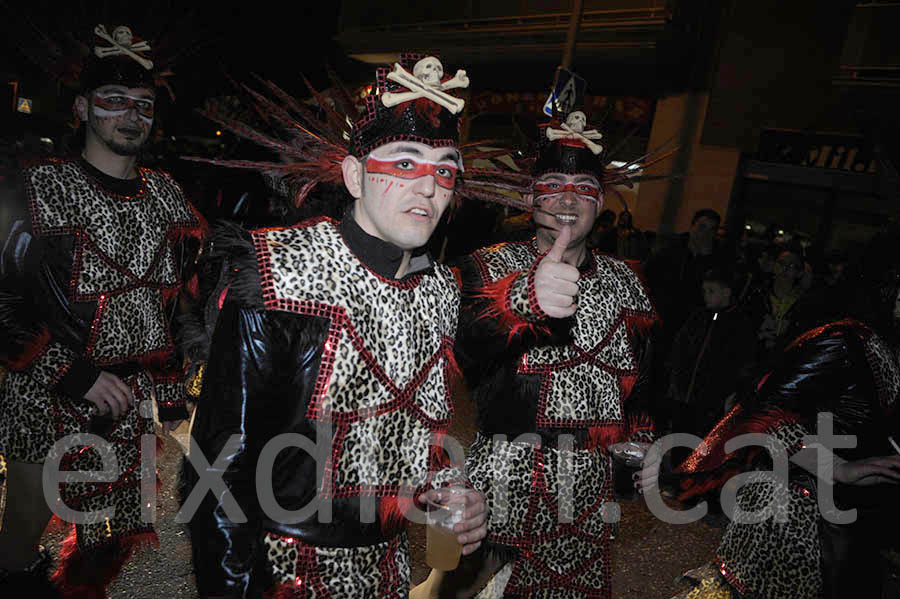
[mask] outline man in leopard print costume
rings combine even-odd
[[[777,485],[760,473],[752,475],[738,490],[737,505],[744,511],[765,515],[763,522],[751,523],[734,520],[728,525],[713,562],[683,576],[692,586],[676,599],[724,599],[746,597],[773,599],[828,599],[882,596],[881,549],[895,546],[900,524],[896,509],[900,493],[900,458],[888,439],[899,435],[897,401],[900,396],[900,368],[898,335],[900,286],[897,270],[889,271],[878,283],[858,289],[868,308],[859,312],[868,322],[849,319],[824,325],[801,335],[782,352],[777,367],[764,375],[754,394],[742,400],[705,440],[706,451],[696,451],[685,461],[682,499],[696,498],[721,488],[731,477],[743,471],[772,471],[771,451],[776,447],[746,447],[730,454],[724,453],[723,444],[744,433],[764,433],[777,442],[790,460],[788,485]],[[833,414],[833,435],[852,435],[855,447],[842,446],[833,452],[803,439],[818,432],[820,413]],[[857,510],[854,522],[839,524],[825,517],[817,497],[828,486],[838,510]],[[655,487],[655,472],[642,473],[642,486]],[[821,478],[819,452],[832,469]]]
[[[101,442],[118,464],[111,477],[99,482],[71,482],[60,484],[61,505],[83,513],[109,510],[98,519],[77,522],[54,579],[63,592],[89,592],[101,596],[135,545],[156,541],[142,481],[154,487],[153,455],[145,455],[145,438],[156,450],[152,398],[165,432],[186,417],[182,361],[175,350],[171,328],[186,270],[193,262],[191,248],[201,233],[201,223],[178,184],[166,173],[136,166],[137,156],[152,128],[155,91],[152,72],[131,57],[119,54],[101,58],[93,56],[81,76],[82,90],[74,105],[78,117],[85,125],[85,144],[80,158],[44,162],[25,169],[19,205],[4,207],[0,221],[0,334],[3,365],[9,370],[0,385],[0,508],[2,519],[0,534],[0,586],[21,584],[49,564],[49,556],[39,551],[38,541],[52,514],[41,484],[45,460],[61,459],[61,470],[94,471],[106,469],[95,446]],[[71,435],[88,433],[101,437],[61,451],[53,445]]]
[[[656,317],[645,288],[628,263],[587,249],[585,241],[603,204],[604,156],[574,136],[553,138],[543,135],[533,170],[534,238],[529,241],[503,243],[474,252],[459,263],[463,294],[457,355],[477,403],[479,431],[466,463],[471,482],[486,493],[490,515],[486,551],[442,579],[432,572],[430,596],[471,596],[496,572],[481,597],[609,598],[610,594],[610,542],[615,533],[610,445],[622,441],[651,441],[652,435],[644,404],[649,329]],[[535,303],[544,290],[543,272],[561,281],[576,303],[542,309]]]
[[[446,106],[398,85],[389,75],[423,71],[414,65],[416,57],[404,56],[392,72],[379,70],[376,93],[368,95],[363,113],[346,134],[351,146],[343,145],[344,116],[319,129],[306,118],[290,128],[299,138],[290,145],[267,138],[268,146],[301,159],[288,170],[299,202],[313,184],[339,178],[355,201],[339,222],[323,216],[289,227],[243,232],[232,227],[214,239],[211,259],[221,259],[227,275],[212,294],[220,308],[211,342],[202,393],[192,432],[196,446],[211,462],[219,454],[229,459],[206,470],[223,476],[228,495],[207,493],[195,480],[187,487],[206,493],[190,524],[200,597],[256,597],[267,588],[279,597],[405,599],[409,591],[410,568],[404,517],[415,498],[439,498],[441,486],[466,483],[460,469],[449,467],[437,445],[452,418],[451,388],[458,373],[453,353],[459,302],[458,284],[450,269],[434,261],[423,248],[460,185],[462,159],[458,147],[458,117]],[[486,533],[484,495],[467,488],[465,516],[454,528],[465,555],[475,550]],[[285,106],[266,104],[288,126],[289,112],[302,113],[287,100]],[[260,461],[280,440],[290,438],[290,447],[265,464]],[[325,454],[312,455],[306,441],[326,445]],[[235,131],[258,140],[264,137],[230,122]],[[317,500],[317,512],[300,515],[295,512]],[[424,83],[438,89],[439,74]],[[434,64],[434,57],[420,57],[419,64]],[[242,513],[228,507],[232,495]],[[452,80],[467,80],[461,70]],[[408,99],[387,106],[391,98]]]

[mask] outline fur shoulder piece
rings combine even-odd
[[[199,300],[193,310],[179,317],[179,340],[182,350],[192,363],[206,362],[212,337],[219,314],[226,300],[237,303],[243,307],[264,310],[257,266],[255,249],[248,231],[235,224],[222,222],[214,225],[207,247],[199,262]]]

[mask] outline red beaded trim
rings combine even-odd
[[[528,299],[528,303],[531,319],[543,320],[549,317],[540,306],[536,294],[535,281],[536,271],[541,261],[538,260],[530,267],[527,276],[527,285],[526,290]]]
[[[547,488],[544,463],[547,456],[539,449],[535,448],[533,452],[532,481],[529,505],[521,537],[488,533],[488,540],[492,543],[520,548],[520,556],[514,566],[512,574],[505,588],[505,593],[529,596],[540,589],[557,588],[576,591],[588,598],[607,599],[611,597],[611,584],[610,538],[591,534],[582,529],[588,518],[601,509],[606,499],[612,499],[611,477],[605,478],[597,501],[572,523],[559,524],[552,533],[537,534],[533,531],[534,519],[539,510],[557,515],[557,499]],[[561,574],[546,566],[535,546],[560,539],[576,537],[582,542],[597,549],[597,553],[585,560],[569,571]],[[542,583],[528,585],[519,585],[522,565],[526,561],[546,577]],[[592,569],[598,560],[602,560],[602,580],[586,586],[574,582],[577,578]],[[598,582],[603,586],[597,589]]]
[[[579,365],[590,363],[618,377],[636,376],[638,372],[637,368],[624,369],[611,366],[601,361],[599,357],[600,352],[611,342],[617,330],[627,320],[623,310],[617,318],[607,334],[592,350],[585,351],[573,344],[569,346],[579,355],[574,358],[550,364],[529,365],[526,354],[522,356],[518,370],[518,374],[541,374],[541,380],[536,425],[550,427],[583,428],[602,425],[611,421],[583,420],[558,420],[546,417],[546,410],[552,383],[552,375]],[[619,400],[620,408],[620,413],[624,414],[624,397],[620,394]],[[631,363],[636,363],[632,350],[629,345],[627,349]]]
[[[266,309],[283,311],[329,319],[330,324],[323,350],[312,398],[306,414],[307,419],[335,423],[337,427],[330,456],[325,466],[321,496],[342,498],[365,495],[385,496],[394,495],[404,490],[400,485],[348,486],[334,489],[333,484],[336,465],[340,463],[344,439],[353,423],[400,409],[404,409],[434,432],[445,432],[452,421],[453,406],[446,383],[444,392],[450,409],[450,416],[443,420],[433,420],[414,403],[414,395],[441,357],[448,363],[452,352],[453,340],[445,335],[439,348],[401,391],[367,348],[363,339],[353,325],[344,308],[306,300],[295,300],[277,297],[274,290],[271,261],[267,233],[274,230],[282,230],[287,227],[254,230],[251,235],[256,251],[260,283]],[[321,409],[333,371],[337,347],[342,333],[346,334],[373,376],[393,395],[394,399],[381,405],[347,412],[326,411]],[[313,226],[325,220],[335,226],[335,221],[325,216],[303,222],[303,226]],[[401,287],[412,287],[420,280],[390,281],[380,278]]]
[[[89,356],[93,353],[94,347],[99,337],[100,326],[107,302],[107,299],[105,295],[100,295],[97,301],[97,306],[95,312],[94,318],[91,325],[87,343],[85,349],[85,355]]]
[[[318,558],[317,547],[294,537],[267,532],[265,536],[295,547],[297,555],[294,565],[294,583],[281,583],[264,596],[276,599],[307,599],[312,591],[317,599],[340,599],[333,596],[322,578],[322,574],[329,574],[321,568]],[[402,576],[397,566],[403,535],[397,535],[390,540],[377,566],[382,574],[377,593],[379,597],[394,596],[385,594],[399,587],[407,586],[409,581]]]
[[[105,189],[88,170],[84,169],[80,163],[72,160],[72,164],[77,167],[100,193],[118,198],[124,200],[135,200],[143,198],[147,192],[147,186],[146,169],[140,167],[136,169],[138,177],[141,181],[140,189],[134,195],[125,195],[112,192]]]
[[[121,472],[118,479],[111,483],[96,483],[92,485],[94,490],[84,492],[74,496],[67,496],[65,500],[67,505],[75,509],[89,498],[110,493],[114,490],[119,489],[139,486],[141,482],[141,434],[148,431],[139,431],[134,437],[126,437],[116,434],[126,421],[124,417],[116,423],[104,438],[107,442],[123,445],[133,444],[135,448],[135,456],[130,465]],[[63,427],[62,418],[66,417],[76,422],[80,429],[85,431],[90,421],[77,411],[70,402],[54,402],[52,409],[54,422],[56,423],[57,439],[62,438],[65,432]],[[135,406],[139,405],[145,398],[135,376],[126,379],[135,396]],[[61,470],[69,469],[77,456],[70,453],[63,457],[61,461]],[[61,492],[69,487],[69,483],[60,483]],[[141,417],[137,416],[140,422]]]
[[[722,558],[716,558],[715,563],[719,571],[726,581],[730,584],[742,595],[747,595],[748,592],[745,586],[738,580],[733,572]]]

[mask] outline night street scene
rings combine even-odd
[[[900,2],[618,0],[270,3],[204,2],[0,2],[0,494],[0,597],[39,599],[899,599],[900,591],[900,255]]]

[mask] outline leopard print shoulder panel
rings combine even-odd
[[[884,409],[890,410],[894,408],[900,395],[900,360],[897,351],[893,349],[875,334],[871,334],[865,341],[865,353],[874,378],[876,388],[881,404]]]
[[[75,239],[71,278],[67,292],[72,302],[96,302],[97,306],[86,354],[98,364],[107,364],[134,359],[147,354],[170,350],[172,343],[163,308],[163,292],[179,288],[181,282],[173,251],[173,231],[198,227],[198,221],[178,185],[167,175],[147,169],[139,169],[142,185],[139,193],[133,196],[121,196],[106,190],[75,161],[54,161],[28,168],[25,173],[26,190],[34,233],[39,236],[70,235]]]
[[[637,276],[626,263],[616,258],[594,255],[595,265],[579,279],[579,302],[572,331],[573,343],[566,346],[547,346],[532,348],[522,358],[518,370],[521,374],[540,374],[541,380],[537,426],[580,428],[622,424],[624,416],[623,401],[627,395],[622,381],[638,375],[638,362],[634,353],[629,328],[634,319],[655,321],[655,313],[646,291]]]
[[[471,254],[472,258],[480,273],[484,283],[494,282],[514,272],[526,270],[534,263],[538,256],[537,250],[533,240],[525,242],[507,242],[480,249]]]
[[[331,319],[314,393],[306,417],[335,425],[335,450],[326,469],[326,485],[330,477],[335,496],[353,496],[361,493],[390,494],[401,488],[418,488],[426,484],[431,434],[445,431],[453,417],[448,384],[453,366],[451,354],[459,303],[459,292],[452,271],[441,265],[402,281],[384,279],[367,268],[347,247],[334,220],[316,219],[291,228],[259,230],[252,233],[257,255],[265,307]]]

